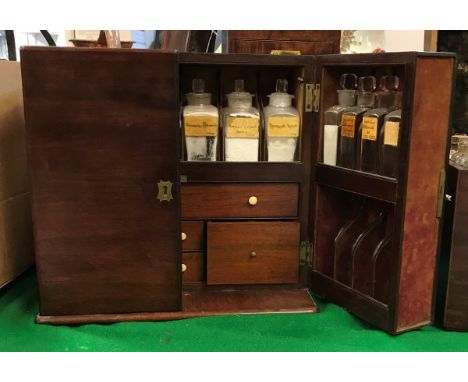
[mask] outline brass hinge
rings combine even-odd
[[[311,111],[317,112],[319,111],[320,99],[320,84],[316,84],[308,83],[306,84],[305,105],[305,112],[313,112]]]
[[[315,86],[314,97],[314,112],[318,112],[319,111],[320,101],[320,84],[316,84]]]
[[[439,220],[442,216],[443,212],[443,208],[445,196],[445,184],[446,176],[445,169],[441,169],[439,176],[438,192],[437,205],[437,209],[436,216]]]
[[[308,264],[311,258],[312,248],[312,243],[309,241],[301,241],[300,246],[300,263],[302,264]]]
[[[314,96],[315,84],[307,83],[306,85],[305,104],[305,112],[311,112],[313,111],[314,101]]]

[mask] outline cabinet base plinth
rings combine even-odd
[[[93,323],[100,323],[104,324],[120,322],[157,321],[166,321],[200,317],[248,314],[295,314],[318,313],[317,306],[306,289],[287,289],[275,290],[271,289],[253,290],[206,290],[188,291],[184,292],[183,300],[184,306],[183,311],[169,312],[152,312],[138,313],[104,314],[68,315],[55,316],[37,315],[36,322],[40,324],[63,325],[77,325]]]

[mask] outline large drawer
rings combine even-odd
[[[192,184],[182,184],[181,190],[182,218],[269,218],[296,217],[298,212],[298,198],[299,188],[297,183],[221,183],[201,184],[196,183]]]
[[[199,251],[203,250],[204,246],[204,225],[203,221],[182,221],[182,235],[181,235],[183,251]]]
[[[298,282],[299,262],[299,245],[300,241],[298,220],[289,222],[208,222],[207,230],[208,234],[207,245],[207,284],[211,285],[220,284],[281,284]]]

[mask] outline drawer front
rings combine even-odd
[[[182,274],[183,276],[183,282],[186,283],[202,282],[204,278],[204,252],[184,252],[182,255],[182,259],[183,269],[185,269]]]
[[[299,260],[299,246],[300,242],[299,229],[299,222],[293,221],[291,222],[209,222],[207,228],[208,235],[207,244],[207,284],[211,285],[222,284],[281,284],[298,282]]]
[[[204,223],[201,221],[182,221],[182,245],[183,251],[199,251],[203,250],[204,246]]]
[[[214,183],[210,184],[183,184],[181,194],[182,218],[231,218],[296,217],[298,212],[298,198],[299,188],[298,184],[292,183]]]

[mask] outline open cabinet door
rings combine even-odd
[[[360,318],[389,333],[396,334],[423,326],[431,322],[434,275],[437,253],[440,210],[437,203],[443,196],[443,176],[452,88],[454,56],[450,54],[400,52],[394,53],[319,56],[318,61],[318,76],[321,87],[320,113],[316,136],[319,146],[312,186],[314,230],[314,256],[311,275],[311,290],[343,307]],[[327,122],[327,134],[324,133],[326,121],[333,120],[330,112],[325,119],[325,110],[338,103],[337,90],[341,88],[340,79],[344,73],[354,73],[357,77],[374,76],[377,80],[391,76],[399,77],[398,92],[395,96],[395,102],[384,110],[385,117],[377,113],[375,105],[358,102],[360,111],[347,109],[344,113],[345,117],[337,117],[340,128]],[[345,149],[336,164],[323,160],[331,156],[328,150],[324,156],[323,150],[338,146],[330,143],[331,131],[336,131],[338,139],[345,143],[337,148]],[[395,170],[388,174],[384,163],[391,164]]]
[[[35,247],[40,297],[40,315],[37,321],[47,321],[48,316],[65,316],[177,311],[181,309],[180,240],[179,214],[180,206],[178,164],[179,156],[177,54],[171,53],[118,49],[24,48],[21,53],[28,151],[32,193]]]

